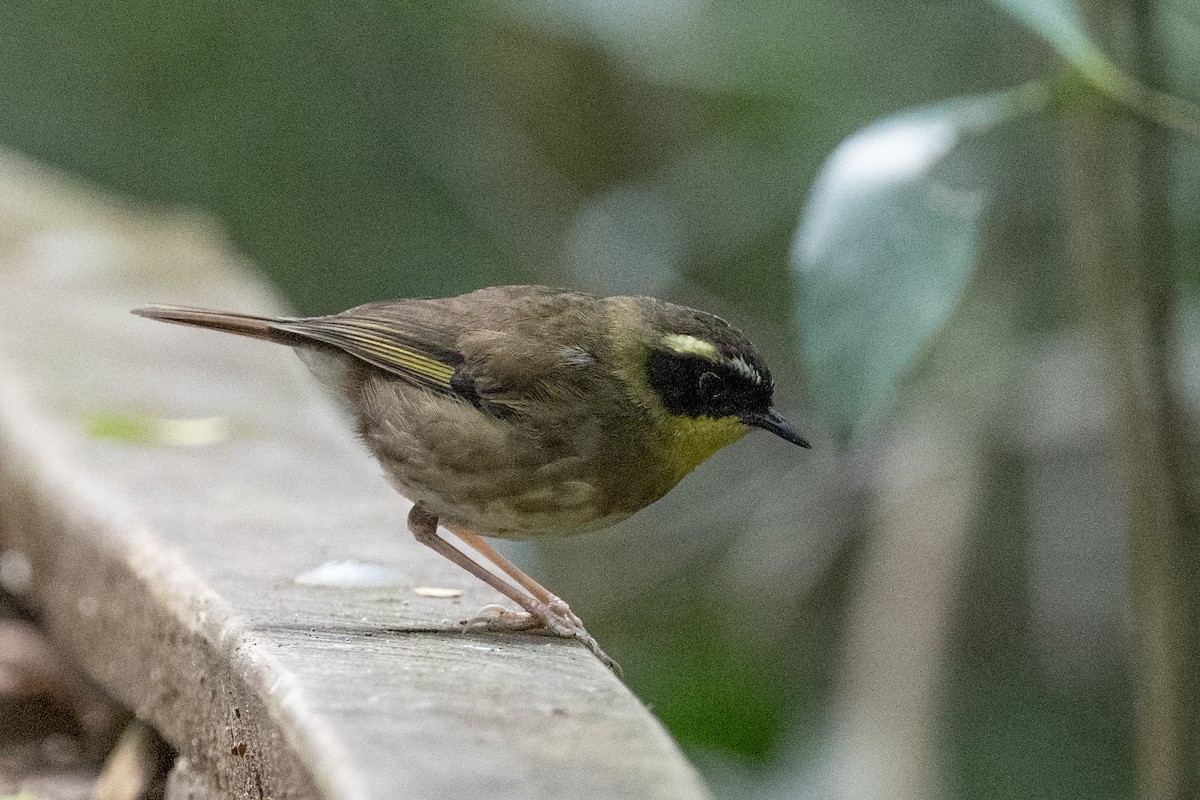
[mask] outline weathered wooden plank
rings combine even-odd
[[[0,550],[32,570],[26,597],[51,635],[89,674],[161,732],[210,786],[238,797],[355,798],[481,797],[578,798],[620,797],[699,798],[707,793],[662,727],[615,677],[582,647],[555,639],[459,632],[457,621],[498,597],[413,541],[403,528],[408,505],[392,491],[295,358],[279,347],[149,323],[127,314],[131,307],[160,300],[262,311],[279,307],[272,294],[239,266],[223,241],[198,217],[166,217],[122,208],[10,156],[0,156]],[[331,559],[358,559],[383,566],[394,585],[353,588],[300,584],[295,578]],[[427,598],[411,591],[419,585],[459,588],[458,599]]]

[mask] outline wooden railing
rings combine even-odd
[[[567,642],[529,636],[462,633],[458,621],[499,597],[416,543],[404,528],[407,503],[390,489],[329,402],[287,351],[259,343],[154,324],[127,313],[135,306],[156,300],[269,312],[278,302],[202,218],[134,211],[11,156],[0,155],[0,552],[29,572],[19,598],[63,653],[177,749],[191,797],[202,787],[213,797],[365,798],[705,798],[706,791],[667,733],[616,677],[583,648]],[[365,581],[322,578],[314,569],[344,559],[372,565]]]

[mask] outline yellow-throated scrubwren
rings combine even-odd
[[[744,334],[712,314],[646,297],[603,297],[538,286],[491,287],[453,298],[369,303],[338,314],[306,318],[275,318],[171,306],[153,306],[133,311],[141,316],[264,339],[293,347],[327,387],[352,410],[361,437],[397,489],[415,503],[407,523],[418,539],[517,602],[525,610],[493,613],[487,621],[489,628],[544,631],[579,639],[611,664],[568,606],[494,551],[480,536],[521,539],[577,533],[610,526],[660,498],[707,457],[757,426],[805,448],[808,444],[772,407],[772,376]],[[513,580],[507,581],[437,534],[439,524]]]

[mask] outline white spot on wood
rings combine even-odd
[[[376,564],[354,560],[336,560],[326,562],[315,568],[300,574],[293,580],[297,585],[323,587],[347,588],[382,587],[403,585],[406,581],[403,575],[391,568]]]
[[[230,439],[232,435],[232,425],[230,419],[224,416],[184,418],[171,419],[167,418],[155,420],[155,432],[157,441],[161,444],[169,446],[186,447],[206,446],[221,443]]]
[[[411,590],[419,596],[440,599],[451,599],[461,597],[463,593],[463,589],[459,589],[444,587],[430,587],[423,586],[419,587],[415,587]]]

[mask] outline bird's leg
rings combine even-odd
[[[501,560],[494,563],[525,588],[527,593],[498,576],[438,535],[438,517],[415,504],[408,517],[408,527],[418,541],[434,550],[517,603],[528,615],[514,619],[501,619],[499,627],[508,630],[528,630],[539,629],[562,637],[579,639],[607,666],[619,672],[619,666],[601,650],[596,641],[584,628],[579,620],[561,600],[555,597],[509,562],[472,532],[453,531],[468,547],[476,548],[474,541],[479,541],[485,548],[477,551],[486,558]]]
[[[568,638],[575,638],[582,642],[606,665],[619,674],[620,666],[600,648],[598,642],[587,632],[578,616],[574,614],[565,602],[551,593],[493,548],[479,535],[467,530],[446,527],[449,531],[527,590],[541,605],[545,612],[534,612],[524,606],[529,613],[527,617],[514,620],[501,615],[497,622],[504,627],[515,625],[524,627],[528,621],[535,620],[538,627],[547,632]]]
[[[438,518],[415,504],[408,517],[408,527],[416,539],[500,592],[521,606],[534,620],[545,613],[547,604],[521,591],[473,560],[466,554],[439,536],[437,532]]]
[[[582,622],[562,599],[553,594],[498,552],[482,537],[472,532],[447,526],[448,530],[514,580],[537,599],[545,604],[555,613],[582,628]]]

